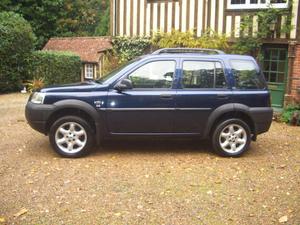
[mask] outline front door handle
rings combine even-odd
[[[160,97],[162,99],[172,99],[173,98],[171,94],[161,94]]]
[[[217,94],[217,99],[229,99],[229,96],[225,94],[219,94],[218,96]]]

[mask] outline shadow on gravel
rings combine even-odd
[[[212,147],[209,141],[189,140],[182,139],[172,140],[162,140],[152,139],[150,140],[112,140],[103,142],[99,147],[95,147],[94,151],[92,155],[96,154],[107,153],[137,153],[141,154],[145,153],[147,154],[152,153],[161,154],[178,153],[182,154],[183,153],[209,153],[214,154],[212,151]]]
[[[209,140],[181,139],[140,139],[136,140],[132,139],[119,139],[115,140],[107,140],[101,143],[100,146],[95,146],[92,151],[89,157],[105,155],[106,154],[154,154],[158,155],[171,154],[204,154],[218,157],[218,155],[214,152],[211,144]],[[40,156],[49,157],[49,156],[54,157],[58,156],[53,150],[47,138],[40,141],[38,145],[35,141],[32,147],[29,151]],[[266,154],[270,154],[269,151],[259,146],[255,142],[251,142],[250,149],[241,157],[252,158],[262,157]],[[38,153],[37,153],[36,149],[39,149]],[[41,148],[44,151],[40,151]]]

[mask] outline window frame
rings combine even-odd
[[[285,48],[279,47],[270,47],[272,48],[268,48],[264,49],[264,51],[269,50],[271,55],[273,55],[273,51],[276,50],[279,57],[277,58],[279,59],[272,59],[271,57],[268,59],[264,58],[262,67],[262,71],[266,82],[272,84],[282,84],[286,83],[287,75],[286,70],[287,70],[288,52],[289,51]],[[276,75],[276,81],[270,81],[270,75],[271,73],[275,73]],[[286,55],[285,60],[280,59],[280,52],[283,51],[284,51]],[[284,69],[285,71],[279,71],[279,63],[284,63]],[[277,70],[272,70],[271,65],[274,61],[277,64],[276,69]],[[279,78],[279,74],[283,74],[284,76],[283,82],[278,82]],[[269,70],[265,70],[265,63],[268,62],[269,66]],[[266,76],[266,73],[268,73],[268,76]],[[269,77],[268,78],[268,79],[265,78]]]
[[[244,0],[246,1],[245,4],[233,4],[232,5],[231,0],[228,0],[227,5],[227,9],[239,10],[240,9],[266,9],[270,6],[274,8],[280,9],[284,9],[288,8],[289,4],[289,0],[285,3],[271,3],[271,0],[264,0],[266,1],[265,3],[261,3],[261,0],[258,0],[258,3],[250,3],[250,0]]]
[[[229,85],[229,81],[227,79],[226,71],[224,62],[222,60],[218,60],[200,59],[194,59],[190,58],[192,59],[182,59],[181,64],[180,71],[181,69],[179,83],[179,87],[177,87],[181,90],[192,91],[197,91],[201,90],[201,91],[205,90],[209,91],[214,90],[228,90],[230,89]],[[221,88],[214,87],[210,88],[185,88],[183,85],[183,75],[184,77],[183,71],[184,73],[183,65],[185,61],[202,62],[207,62],[220,63],[220,65],[221,65],[225,80],[225,86],[227,87]],[[214,86],[215,86],[216,76],[215,78],[216,72],[216,66],[215,64]]]
[[[159,59],[151,60],[147,61],[140,65],[139,65],[132,70],[130,70],[125,76],[121,76],[123,77],[119,80],[128,79],[129,79],[129,76],[137,70],[142,67],[145,66],[150,63],[157,62],[170,61],[175,63],[174,66],[174,72],[172,80],[172,84],[171,84],[170,88],[133,88],[130,90],[139,91],[149,91],[166,90],[170,90],[174,89],[174,85],[176,80],[176,73],[177,65],[177,61],[176,59],[172,59],[162,58],[164,59]]]
[[[87,79],[94,79],[94,64],[90,63],[86,63],[84,67],[85,69],[84,74],[84,78]],[[90,66],[92,67],[92,72],[92,76],[91,77],[87,76],[89,72],[91,72],[91,71],[88,71],[88,69],[91,69],[91,68],[87,68]]]

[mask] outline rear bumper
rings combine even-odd
[[[26,119],[31,127],[35,130],[44,134],[46,134],[48,133],[47,126],[47,121],[50,115],[54,110],[54,106],[52,105],[37,104],[30,102],[28,102],[25,109],[25,115]]]
[[[256,134],[260,134],[268,131],[271,125],[273,116],[273,109],[270,107],[256,107],[254,108],[250,108],[250,112],[249,112],[253,120],[255,127]]]

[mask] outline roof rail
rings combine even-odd
[[[156,54],[173,53],[192,53],[209,54],[226,54],[222,51],[214,49],[198,48],[162,48],[164,49],[160,49],[153,52],[152,54]]]

